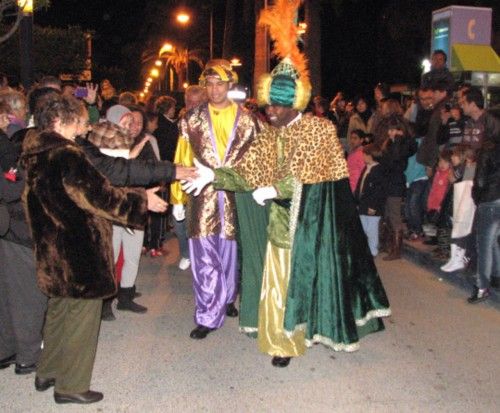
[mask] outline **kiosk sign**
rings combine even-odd
[[[452,6],[433,11],[432,20],[431,53],[437,49],[442,49],[449,57],[453,44],[490,45],[491,41],[491,32],[492,12],[492,8],[485,8],[461,6]],[[450,68],[450,59],[447,60],[448,68]]]

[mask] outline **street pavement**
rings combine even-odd
[[[193,300],[190,271],[179,271],[176,266],[178,256],[176,239],[170,239],[164,249],[170,252],[162,258],[143,257],[137,285],[143,296],[136,300],[150,309],[145,315],[116,311],[117,321],[102,324],[91,389],[104,392],[104,401],[91,405],[55,405],[51,389],[41,394],[33,389],[34,375],[16,376],[12,368],[0,371],[0,412],[305,412],[500,412],[500,310],[495,302],[470,305],[465,302],[468,292],[405,260],[385,262],[378,258],[376,262],[390,299],[393,315],[386,320],[386,330],[362,339],[360,351],[353,353],[336,353],[319,344],[308,350],[305,356],[294,359],[286,369],[274,368],[270,362],[270,357],[259,352],[255,341],[239,333],[237,319],[227,319],[224,327],[198,342],[188,337],[193,326]]]

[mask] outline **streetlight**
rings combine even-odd
[[[231,67],[237,67],[242,65],[242,64],[239,58],[235,57],[231,59],[230,63]]]
[[[155,62],[155,66],[161,67],[162,65],[162,61],[160,60],[156,60]]]
[[[213,0],[211,0],[210,3],[210,9],[209,32],[209,48],[210,60],[214,59],[213,58],[213,22]],[[190,21],[191,17],[188,13],[183,11],[176,14],[176,19],[181,25],[186,26]]]
[[[151,69],[150,73],[151,77],[156,78],[158,78],[160,73],[159,74],[159,70],[156,68],[152,68],[154,69]]]
[[[421,64],[422,69],[424,74],[430,72],[431,68],[431,63],[429,59],[424,59]]]
[[[176,19],[180,24],[184,25],[187,24],[190,20],[190,15],[185,12],[180,12],[176,15]]]
[[[303,22],[301,22],[298,24],[298,28],[297,33],[300,35],[302,35],[306,33],[307,27],[307,23]]]
[[[173,50],[173,45],[170,43],[164,43],[160,49],[158,53],[159,58],[160,57],[164,54],[167,53],[171,53]]]

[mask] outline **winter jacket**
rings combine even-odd
[[[408,136],[403,136],[395,139],[394,141],[390,140],[383,151],[381,160],[379,161],[385,170],[387,182],[387,196],[392,197],[400,197],[404,196],[406,188],[406,180],[405,171],[408,164],[408,160],[417,150],[417,144],[415,138]]]
[[[111,157],[104,154],[93,144],[85,138],[77,137],[75,141],[82,149],[92,164],[103,174],[108,178],[113,185],[120,186],[147,186],[153,183],[168,182],[175,180],[175,165],[167,161],[163,161],[136,159],[128,159],[117,157]]]
[[[26,170],[26,185],[23,198],[34,242],[38,285],[42,292],[51,297],[92,298],[101,298],[113,295],[116,289],[114,274],[114,263],[112,243],[112,222],[132,226],[140,227],[144,225],[147,217],[147,202],[144,190],[116,188],[94,168],[77,144],[55,133],[27,134],[23,144],[22,163]]]
[[[476,167],[476,171],[474,179],[474,184],[472,190],[472,196],[477,206],[481,203],[494,201],[500,199],[500,139],[496,139],[495,141],[491,140],[485,141],[482,148],[479,152]]]
[[[179,136],[179,129],[177,123],[166,118],[164,115],[160,114],[158,117],[158,127],[153,134],[156,138],[159,146],[161,160],[168,161],[172,162],[175,156],[175,153]]]
[[[433,69],[427,73],[422,76],[421,85],[423,87],[431,88],[438,84],[443,84],[446,86],[446,90],[450,92],[454,90],[454,86],[455,82],[453,76],[448,69],[449,68],[444,67],[439,69]]]
[[[353,152],[348,155],[347,160],[347,166],[349,173],[349,183],[353,194],[356,189],[357,184],[365,167],[363,155],[362,147],[357,147]]]
[[[366,133],[370,133],[372,128],[373,116],[373,114],[368,120],[366,124],[358,113],[354,113],[350,118],[349,120],[349,124],[347,132],[347,137],[348,139],[351,133],[351,132],[357,129],[359,129]]]
[[[435,106],[429,121],[427,132],[423,138],[417,153],[417,161],[427,167],[434,167],[438,160],[439,152],[438,137],[442,121],[440,112],[448,100],[444,99]]]
[[[372,167],[364,181],[362,191],[361,190],[361,185],[363,177],[367,168],[363,170],[354,193],[354,196],[358,205],[359,215],[368,215],[368,208],[375,210],[375,216],[382,216],[384,211],[383,210],[387,195],[386,190],[386,179],[383,167],[379,164]]]

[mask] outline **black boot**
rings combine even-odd
[[[393,235],[392,227],[387,220],[379,220],[379,251],[382,252],[390,253],[392,246],[392,233]]]
[[[239,313],[237,309],[234,304],[235,303],[228,303],[226,309],[226,316],[231,317],[237,317]]]
[[[134,302],[133,300],[134,296],[134,287],[126,288],[119,287],[118,294],[118,299],[117,310],[124,310],[131,311],[135,313],[145,313],[147,310],[147,308]]]
[[[389,261],[396,260],[401,258],[401,254],[402,242],[403,235],[402,231],[397,231],[393,233],[393,243],[392,248],[388,255],[383,258],[384,261]]]
[[[138,298],[142,296],[142,293],[136,291],[136,287],[135,285],[132,287],[133,291],[133,298]]]
[[[106,321],[114,321],[116,318],[114,314],[113,313],[112,306],[112,302],[114,298],[115,297],[111,297],[103,300],[103,305],[102,309],[101,320]]]

